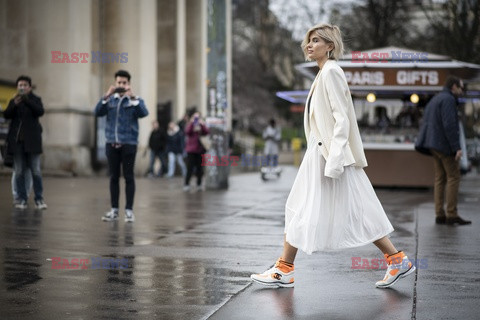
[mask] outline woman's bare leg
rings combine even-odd
[[[286,234],[284,238],[284,243],[282,257],[281,257],[285,262],[293,264],[295,259],[296,255],[298,249],[290,245],[286,240]]]
[[[398,252],[398,251],[387,236],[384,236],[384,237],[380,239],[375,241],[374,244],[385,254],[392,255]]]

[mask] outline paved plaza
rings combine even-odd
[[[331,319],[477,319],[480,293],[480,232],[480,178],[475,175],[464,177],[461,185],[459,211],[462,216],[473,221],[473,225],[458,227],[434,225],[433,191],[418,189],[376,189],[377,193],[395,229],[391,239],[397,247],[406,251],[410,257],[428,262],[392,289],[383,290],[374,288],[374,282],[384,277],[384,270],[352,269],[352,258],[372,259],[383,258],[374,245],[340,251],[307,255],[300,252],[296,263],[295,289],[266,289],[250,282],[249,275],[269,268],[281,253],[284,219],[283,207],[297,170],[292,167],[285,167],[280,180],[262,182],[258,173],[244,173],[231,176],[229,190],[183,193],[181,178],[171,180],[138,178],[134,210],[138,219],[133,223],[123,222],[123,211],[119,222],[101,222],[100,217],[109,207],[107,178],[44,177],[45,195],[49,208],[42,212],[33,209],[33,204],[25,211],[13,210],[9,175],[0,176],[0,244],[0,307],[3,319]]]

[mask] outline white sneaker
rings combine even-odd
[[[41,200],[39,200],[35,201],[35,203],[36,209],[40,210],[44,210],[47,209],[47,205],[43,199]]]
[[[185,185],[183,188],[183,191],[186,192],[190,191],[190,186],[189,185]]]
[[[24,200],[20,200],[16,202],[15,207],[16,209],[20,209],[22,210],[27,209],[28,206],[26,201]]]
[[[129,209],[126,209],[125,214],[125,222],[133,222],[135,221],[135,217],[133,211]]]
[[[377,288],[387,288],[393,286],[398,280],[407,276],[413,273],[416,268],[412,262],[408,258],[403,251],[399,251],[399,252],[393,255],[389,256],[386,253],[385,255],[388,265],[387,271],[385,276],[383,280],[379,281],[375,284]]]
[[[278,260],[275,265],[275,266],[261,274],[252,274],[251,277],[252,280],[262,285],[270,287],[294,287],[294,271],[293,266],[290,272],[286,273],[282,271],[278,268],[281,262]]]
[[[112,208],[110,211],[105,214],[102,218],[103,221],[113,221],[118,220],[118,209]]]

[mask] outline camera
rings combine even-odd
[[[114,93],[125,93],[127,90],[125,88],[121,87],[116,87],[114,91]]]

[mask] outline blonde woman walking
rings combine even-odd
[[[307,150],[286,203],[283,253],[272,268],[261,274],[250,275],[252,280],[265,286],[278,287],[294,287],[294,261],[298,248],[309,254],[318,251],[329,251],[360,246],[373,243],[381,250],[387,260],[388,266],[385,277],[376,283],[377,288],[387,288],[414,271],[415,267],[404,253],[397,250],[387,236],[394,230],[385,213],[363,168],[367,166],[366,160],[348,85],[343,71],[336,62],[343,53],[343,46],[340,29],[336,26],[328,24],[319,24],[308,30],[302,43],[302,48],[307,60],[316,61],[320,69],[311,87],[307,100],[304,118],[304,128],[308,143]]]

